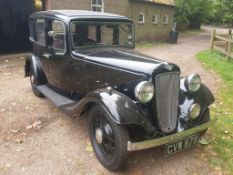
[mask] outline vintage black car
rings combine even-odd
[[[210,120],[209,106],[214,102],[214,97],[208,88],[202,83],[199,75],[195,74],[185,77],[180,77],[180,70],[178,66],[170,63],[138,53],[134,50],[135,46],[134,35],[134,26],[131,20],[126,17],[112,14],[85,11],[65,10],[56,10],[33,13],[30,18],[30,39],[33,45],[33,53],[27,59],[25,65],[25,75],[30,77],[32,89],[35,95],[39,97],[46,97],[61,109],[72,114],[81,115],[87,112],[89,119],[89,135],[95,154],[103,166],[112,171],[122,167],[129,151],[143,150],[165,144],[165,156],[171,155],[182,150],[189,148],[198,143],[200,138],[215,120]]]

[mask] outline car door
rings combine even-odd
[[[47,31],[48,39],[48,49],[46,54],[44,54],[47,58],[49,73],[49,81],[50,85],[62,90],[66,90],[67,86],[67,81],[68,81],[66,77],[68,73],[66,72],[68,65],[67,57],[66,52],[66,34],[65,25],[62,21],[50,19],[48,22],[48,33]]]
[[[42,18],[40,17],[36,19],[35,18],[35,23],[32,23],[30,27],[33,28],[35,28],[35,41],[33,45],[33,50],[35,55],[36,55],[38,59],[39,57],[38,64],[42,64],[42,66],[41,66],[48,80],[49,76],[49,73],[47,55],[48,50],[47,39],[47,22],[46,18]],[[31,30],[33,30],[32,28]]]
[[[68,44],[66,27],[64,22],[59,20],[51,20],[49,23],[49,30],[48,34],[49,38],[48,40],[49,44],[48,60],[49,74],[49,78],[50,84],[61,90],[65,91],[66,92],[75,92],[79,91],[79,87],[81,87],[81,78],[80,78],[82,74],[79,62],[78,60],[73,59],[67,49]]]

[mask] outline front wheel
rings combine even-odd
[[[129,139],[128,130],[127,132],[126,128],[122,126],[117,124],[113,121],[111,119],[108,112],[107,111],[104,107],[100,105],[96,105],[91,109],[89,119],[89,134],[92,145],[95,153],[97,157],[101,164],[109,170],[114,171],[118,170],[123,167],[125,161],[127,157],[127,143]]]

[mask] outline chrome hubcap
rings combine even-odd
[[[102,144],[103,140],[103,133],[101,129],[99,128],[97,128],[95,132],[95,137],[98,144]]]

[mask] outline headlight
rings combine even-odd
[[[140,102],[144,103],[148,103],[153,98],[154,94],[154,88],[153,84],[147,81],[144,81],[140,83],[136,86],[135,91],[135,96]]]
[[[185,81],[186,88],[190,91],[189,92],[193,93],[196,92],[200,89],[201,83],[201,79],[199,75],[198,74],[194,74],[189,76],[188,76]]]
[[[196,119],[200,114],[201,110],[201,108],[199,104],[194,104],[190,107],[189,112],[189,114],[192,119]]]

